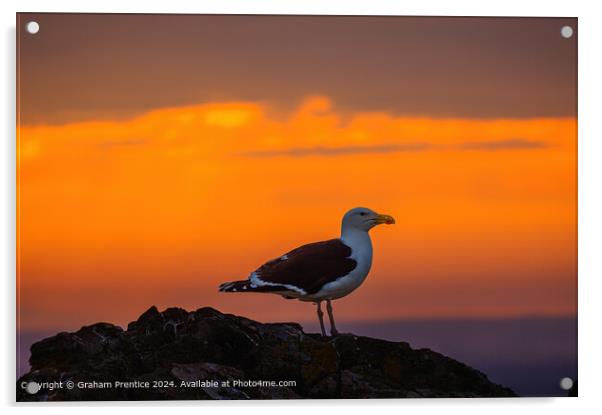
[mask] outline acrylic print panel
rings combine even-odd
[[[501,18],[63,14],[18,14],[18,362],[16,388],[18,401],[85,400],[379,398],[571,396],[577,395],[576,104],[577,20],[573,18]]]

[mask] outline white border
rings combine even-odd
[[[4,335],[0,343],[2,363],[0,367],[4,381],[0,383],[1,403],[15,409],[14,399],[15,353],[14,247],[15,89],[15,15],[16,11],[47,12],[206,13],[249,14],[444,15],[485,16],[554,16],[579,18],[579,319],[579,399],[573,399],[451,400],[412,400],[256,402],[111,403],[105,404],[86,404],[85,410],[94,413],[104,413],[108,411],[130,411],[133,405],[151,413],[164,413],[169,406],[176,406],[181,412],[218,411],[242,411],[296,414],[319,410],[365,412],[374,407],[378,411],[419,410],[428,414],[444,412],[448,414],[506,414],[510,411],[520,413],[544,411],[548,414],[589,413],[600,406],[596,400],[599,393],[602,347],[598,316],[602,316],[601,303],[594,296],[600,292],[602,245],[602,223],[599,216],[602,211],[602,154],[601,147],[602,135],[600,111],[602,61],[600,52],[602,41],[602,15],[595,1],[540,1],[508,0],[495,2],[458,0],[449,1],[341,0],[320,1],[304,0],[196,0],[152,0],[136,1],[114,0],[95,1],[60,0],[46,1],[40,0],[0,1],[3,36],[0,70],[1,91],[5,91],[0,114],[5,131],[2,143],[2,166],[0,170],[2,235],[0,257],[3,266],[2,303]],[[44,409],[53,413],[82,412],[82,404],[46,404]],[[37,410],[40,404],[19,409],[27,412]]]

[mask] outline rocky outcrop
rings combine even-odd
[[[84,327],[74,333],[61,333],[31,345],[31,370],[17,381],[17,401],[58,400],[266,399],[339,398],[498,397],[516,396],[512,390],[490,382],[484,374],[457,361],[427,349],[412,349],[408,344],[346,334],[331,338],[305,333],[300,325],[295,323],[264,324],[242,317],[221,313],[213,308],[203,308],[190,312],[175,307],[161,312],[152,307],[124,329],[111,324],[99,323]]]

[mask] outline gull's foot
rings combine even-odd
[[[332,329],[331,332],[331,336],[333,337],[338,336],[339,332],[335,329]]]

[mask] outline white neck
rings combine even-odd
[[[367,249],[372,251],[372,245],[370,237],[367,231],[351,227],[344,227],[343,225],[341,233],[341,240],[353,249]]]

